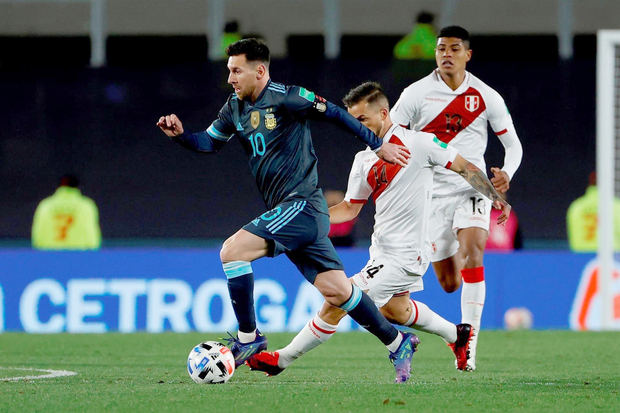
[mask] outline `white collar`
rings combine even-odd
[[[466,91],[469,87],[469,83],[471,75],[468,71],[465,71],[465,76],[462,83],[456,90],[452,90],[446,83],[441,76],[438,68],[434,70],[435,80],[441,84],[440,88],[444,88],[444,91],[455,94],[461,94]]]

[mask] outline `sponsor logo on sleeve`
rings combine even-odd
[[[314,102],[315,98],[315,96],[314,92],[309,91],[306,89],[302,87],[301,87],[299,91],[299,96],[311,102]]]

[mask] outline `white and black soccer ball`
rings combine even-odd
[[[219,342],[213,341],[206,341],[197,345],[190,351],[187,362],[187,369],[190,376],[194,382],[201,384],[225,383],[231,378],[235,370],[235,362],[234,357],[230,349]]]

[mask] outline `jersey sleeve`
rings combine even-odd
[[[512,118],[508,109],[502,97],[495,90],[491,90],[489,96],[487,110],[488,116],[488,120],[494,133],[500,136],[509,131],[513,131],[514,129]]]
[[[502,168],[508,175],[511,180],[519,167],[523,156],[523,149],[519,138],[517,134],[509,111],[502,97],[496,91],[491,90],[490,104],[488,108],[488,118],[492,129],[504,147],[505,151],[504,164]]]
[[[449,169],[456,157],[458,152],[455,148],[440,140],[433,134],[422,132],[418,132],[419,138],[419,145],[425,155],[425,160],[429,165],[442,167]]]
[[[236,129],[232,117],[232,110],[230,107],[230,98],[219,111],[217,119],[204,131],[192,133],[187,133],[171,138],[176,142],[189,149],[194,151],[211,153],[216,152],[224,146],[232,137]]]
[[[298,112],[305,112],[312,111],[320,113],[326,111],[325,99],[302,87],[296,86],[289,86],[287,90],[283,103],[289,112],[295,113]]]
[[[225,142],[231,139],[236,130],[232,116],[231,101],[231,97],[223,106],[220,110],[217,118],[209,127],[206,131],[211,138]]]
[[[383,142],[372,132],[346,111],[342,108],[309,91],[302,87],[292,86],[287,89],[287,94],[283,103],[290,112],[303,112],[305,116],[325,119],[351,133],[375,151],[379,149]]]
[[[372,189],[367,181],[364,173],[360,156],[356,156],[353,163],[349,176],[346,194],[344,200],[351,203],[366,203],[372,193]]]
[[[390,112],[390,116],[393,122],[399,124],[404,127],[408,127],[412,124],[415,123],[418,115],[416,100],[415,96],[411,88],[409,87],[404,89],[395,105],[392,108]]]

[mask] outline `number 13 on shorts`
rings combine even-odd
[[[481,215],[485,215],[486,213],[487,208],[486,207],[485,199],[486,198],[473,196],[469,198],[471,202],[472,211],[472,215],[476,215],[477,214]]]

